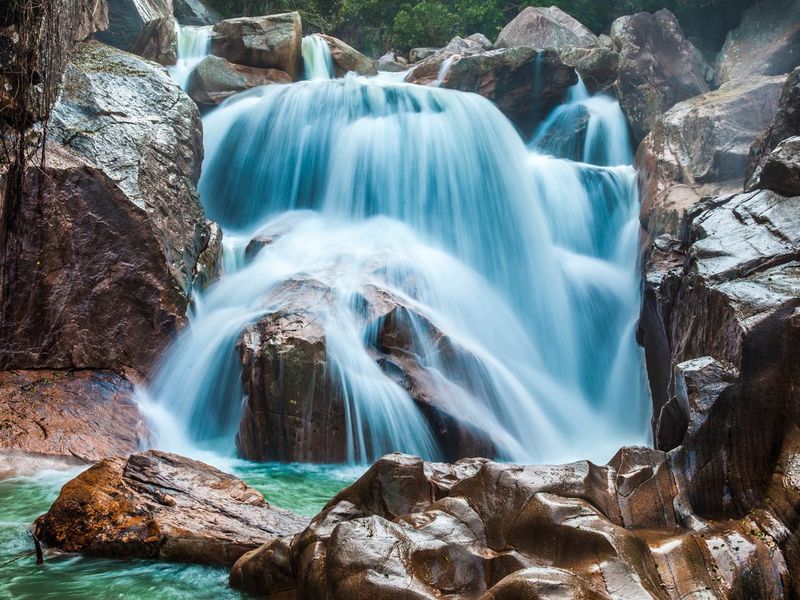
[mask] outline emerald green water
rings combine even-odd
[[[27,556],[0,567],[0,599],[11,600],[56,598],[60,600],[96,598],[101,599],[232,599],[246,597],[228,587],[228,570],[221,568],[132,560],[93,559],[75,555],[51,553],[45,555],[45,564],[37,567],[34,556]],[[315,515],[330,498],[357,478],[360,472],[351,468],[337,466],[256,464],[239,463],[232,469],[235,474],[263,493],[270,503],[308,516]],[[35,518],[46,511],[56,498],[62,485],[77,474],[73,472],[45,472],[33,477],[19,477],[0,480],[0,565],[34,548],[28,529]]]

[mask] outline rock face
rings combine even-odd
[[[409,62],[416,63],[428,58],[432,56],[441,49],[438,48],[423,47],[412,49],[409,53]]]
[[[765,188],[787,196],[800,196],[800,136],[796,136],[787,139],[780,143],[768,156],[761,171],[760,179],[761,185]]]
[[[320,312],[333,301],[333,290],[315,280],[288,280],[270,299],[286,308],[268,314],[244,332],[239,343],[244,389],[246,398],[237,443],[240,456],[257,461],[274,460],[292,462],[342,462],[347,460],[348,436],[346,395],[338,383],[326,352],[326,332]],[[405,390],[417,405],[435,433],[443,452],[450,457],[492,454],[495,450],[485,434],[462,420],[448,408],[431,372],[422,366],[421,352],[408,330],[408,319],[415,319],[427,324],[437,342],[436,353],[445,356],[455,356],[454,360],[469,360],[468,353],[437,332],[428,320],[385,290],[369,285],[362,288],[359,300],[365,328],[375,332],[375,342],[370,351],[385,374]]]
[[[714,597],[780,597],[793,578],[764,528],[770,524],[754,514],[742,520],[695,521],[683,508],[667,454],[651,449],[629,448],[621,450],[605,468],[585,462],[562,466],[520,467],[472,459],[451,465],[426,463],[406,455],[390,455],[377,462],[360,480],[336,496],[299,536],[276,541],[242,557],[231,571],[231,585],[256,594],[284,592],[299,598],[439,598],[445,596],[489,599],[546,598],[679,598],[700,590]]]
[[[203,26],[212,25],[220,20],[219,15],[207,6],[200,0],[173,0],[174,15],[179,24],[193,26]]]
[[[729,32],[724,45],[717,58],[715,82],[719,85],[734,79],[758,75],[776,75],[788,73],[800,64],[800,0],[766,0],[751,7],[744,12],[740,26]]]
[[[495,47],[500,48],[507,48],[525,46],[541,49],[553,49],[560,53],[564,49],[569,47],[592,48],[598,46],[598,39],[594,34],[574,18],[557,7],[527,7],[514,18],[501,32],[496,40]]]
[[[538,123],[556,106],[562,102],[568,88],[577,82],[577,76],[574,70],[563,63],[553,50],[538,51],[529,47],[506,48],[485,52],[476,42],[468,42],[457,38],[444,49],[418,64],[407,76],[406,81],[426,85],[436,84],[446,88],[477,93],[493,101],[504,114],[525,134],[530,134]]]
[[[377,62],[377,67],[380,71],[391,72],[402,72],[408,70],[408,65],[403,58],[393,51],[389,51],[380,57]]]
[[[165,66],[177,64],[177,24],[174,17],[168,16],[151,21],[145,24],[131,51],[136,54]]]
[[[704,75],[706,66],[699,53],[685,38],[676,18],[670,11],[663,9],[653,14],[643,13],[618,18],[611,26],[611,37],[619,54],[618,78],[615,85],[621,108],[626,115],[636,139],[641,140],[655,125],[657,118],[678,102],[709,91]]]
[[[147,440],[147,430],[132,395],[134,387],[122,376],[106,371],[0,371],[0,453],[22,453],[79,464],[97,461],[107,457],[137,453]]]
[[[173,7],[172,0],[107,0],[108,8],[108,29],[96,34],[96,39],[104,43],[126,51],[132,51],[148,23],[173,16]]]
[[[339,39],[328,35],[321,34],[317,34],[326,42],[330,50],[337,78],[338,77],[343,77],[346,73],[351,72],[366,76],[377,75],[378,70],[374,62],[369,58]]]
[[[307,519],[269,505],[260,493],[236,478],[202,463],[164,452],[150,451],[125,458],[113,458],[102,461],[66,484],[48,512],[36,520],[36,535],[45,543],[69,552],[82,552],[97,556],[157,559],[169,561],[231,565],[243,554],[275,538],[300,532],[306,525]]]
[[[636,164],[640,172],[641,215],[644,228],[654,237],[666,233],[677,237],[682,216],[705,196],[712,196],[724,191],[734,193],[741,190],[751,144],[769,124],[777,109],[783,77],[754,77],[727,83],[719,89],[678,103],[660,118],[637,150]]]
[[[233,64],[222,58],[213,55],[207,57],[196,65],[189,77],[187,91],[190,97],[200,106],[216,106],[233,95],[251,88],[272,83],[291,83],[293,79],[286,73],[276,69],[265,69]]]
[[[202,153],[199,115],[196,107],[163,70],[128,53],[90,42],[76,51],[67,67],[61,99],[52,114],[47,164],[29,171],[30,198],[23,204],[10,245],[5,308],[0,329],[0,367],[8,368],[132,368],[143,375],[164,346],[184,322],[190,291],[197,275],[197,258],[208,245],[209,231],[195,191]]]
[[[293,80],[297,80],[302,70],[302,27],[299,13],[294,12],[282,14],[256,17],[243,17],[221,21],[213,26],[211,52],[233,63],[252,67],[277,69],[286,72]]]

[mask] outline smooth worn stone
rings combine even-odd
[[[43,543],[65,551],[120,558],[142,558],[197,563],[231,565],[245,553],[273,540],[299,532],[307,525],[308,519],[269,505],[260,493],[236,478],[203,463],[168,453],[154,450],[124,458],[106,459],[67,483],[48,512],[35,521],[36,533]]]
[[[592,48],[598,46],[598,39],[591,31],[571,16],[557,7],[528,7],[521,11],[500,33],[494,47],[501,48],[524,46],[540,49],[552,49],[560,52],[564,49],[570,47]]]
[[[293,82],[288,74],[276,69],[264,69],[235,64],[229,62],[223,58],[211,55],[206,57],[195,66],[189,77],[187,85],[187,93],[198,106],[209,107],[218,105],[231,96],[255,87],[276,83],[287,84]]]
[[[350,46],[341,40],[332,36],[321,34],[316,34],[326,42],[330,50],[336,76],[341,77],[350,72],[356,73],[360,75],[368,76],[377,75],[378,69],[374,61]]]
[[[173,0],[174,15],[178,23],[182,25],[195,26],[205,26],[212,25],[220,20],[219,15],[202,0]]]

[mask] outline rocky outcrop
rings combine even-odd
[[[557,7],[528,7],[523,10],[501,31],[495,43],[496,48],[507,48],[525,46],[540,49],[552,49],[559,52],[567,48],[593,48],[598,46],[598,38],[588,29],[578,21]]]
[[[211,44],[212,53],[233,63],[252,67],[277,69],[286,72],[294,80],[298,79],[302,71],[302,27],[299,13],[294,12],[282,14],[256,17],[246,17],[224,20],[214,25]]]
[[[204,107],[216,106],[231,96],[254,87],[275,83],[291,83],[293,79],[286,73],[276,69],[266,69],[234,64],[222,58],[213,55],[207,57],[197,64],[189,76],[187,87],[187,93],[199,106]]]
[[[339,39],[325,34],[316,34],[324,40],[329,47],[335,70],[336,77],[342,77],[351,71],[360,75],[368,76],[377,75],[378,70],[374,62],[369,58]]]
[[[428,58],[432,56],[441,49],[439,48],[425,47],[421,47],[412,49],[409,53],[409,63],[416,63]]]
[[[299,532],[307,525],[307,519],[269,505],[260,493],[234,477],[200,462],[159,451],[149,451],[126,458],[113,458],[102,461],[66,484],[48,512],[35,521],[36,536],[46,544],[68,552],[83,552],[90,555],[228,565],[232,564],[243,554],[273,539]]]
[[[474,459],[450,465],[432,464],[405,455],[390,455],[375,463],[361,479],[335,497],[300,535],[271,544],[242,557],[231,571],[231,585],[255,594],[277,591],[292,593],[298,598],[437,598],[446,596],[488,599],[556,597],[591,598],[679,598],[699,589],[715,597],[779,597],[792,577],[757,515],[739,520],[696,521],[682,508],[684,499],[671,473],[669,457],[661,451],[626,447],[605,467],[583,462],[560,466],[520,467]]]
[[[173,16],[168,16],[151,21],[145,24],[139,37],[131,49],[133,53],[163,65],[167,66],[176,64],[178,48],[177,24]]]
[[[662,116],[637,150],[636,165],[640,173],[641,214],[643,227],[653,237],[666,233],[677,237],[683,215],[704,197],[716,195],[722,192],[735,193],[741,190],[751,144],[769,124],[777,108],[783,82],[783,77],[755,77],[728,83],[717,90],[680,102]]]
[[[670,11],[663,9],[653,14],[643,13],[618,18],[611,26],[611,37],[619,54],[618,76],[615,86],[620,105],[627,117],[635,138],[639,141],[654,127],[659,116],[679,102],[709,91],[705,76],[707,66],[698,52],[685,38],[678,22]]]
[[[800,136],[795,136],[787,139],[780,143],[767,157],[760,174],[760,186],[786,196],[800,196]]]
[[[485,52],[479,44],[456,38],[445,48],[417,65],[407,76],[406,81],[426,85],[434,84],[446,88],[477,93],[493,101],[504,114],[524,133],[529,135],[538,123],[556,106],[562,102],[568,88],[577,82],[577,76],[574,70],[563,63],[554,51],[538,51],[529,47],[506,48]]]
[[[393,51],[389,51],[380,57],[377,62],[377,66],[378,70],[386,72],[402,72],[408,70],[408,64],[402,56]]]
[[[347,460],[348,436],[347,397],[328,358],[323,315],[333,301],[333,291],[320,281],[295,279],[284,282],[269,298],[283,309],[269,313],[245,331],[239,342],[245,400],[237,444],[240,457],[260,461],[274,460],[290,462],[342,462]],[[442,335],[428,319],[385,290],[366,284],[357,299],[365,330],[375,331],[375,342],[368,350],[384,374],[407,392],[428,422],[444,454],[452,458],[495,453],[493,445],[479,425],[469,425],[447,404],[433,372],[424,367],[423,354],[408,327],[410,318],[426,324],[435,343],[435,354],[467,362],[470,354]]]
[[[104,43],[126,51],[132,51],[145,29],[151,22],[173,17],[173,7],[172,0],[106,0],[108,5],[108,28],[96,34],[96,39]]]
[[[199,26],[206,26],[216,24],[220,19],[219,15],[205,4],[202,0],[173,0],[173,4],[174,16],[180,25]]]
[[[717,58],[715,81],[718,86],[730,80],[758,75],[776,75],[788,73],[800,64],[800,0],[768,0],[757,3],[743,13],[740,26],[729,32],[724,45]]]
[[[199,173],[202,150],[198,109],[161,68],[134,56],[96,43],[87,43],[76,52],[67,66],[63,91],[50,122],[47,162],[28,170],[29,197],[23,204],[9,246],[6,299],[0,330],[0,366],[7,368],[132,368],[143,375],[185,320],[188,299],[197,275],[197,258],[208,245],[209,231],[194,186]]]
[[[133,386],[127,379],[112,372],[104,371],[61,371],[38,370],[34,371],[0,371],[0,454],[22,454],[74,464],[83,464],[98,461],[104,458],[138,452],[147,440],[147,431],[133,396]]]

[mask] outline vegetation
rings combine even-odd
[[[743,10],[758,0],[544,0],[540,2],[505,0],[208,0],[224,16],[264,14],[292,10],[299,10],[310,29],[333,33],[369,54],[378,55],[391,48],[405,51],[413,47],[442,45],[455,35],[468,35],[479,32],[492,39],[523,8],[530,5],[556,5],[597,33],[607,32],[613,20],[622,15],[668,8],[675,12],[689,36],[702,37],[709,51],[715,51],[721,44],[727,31],[736,26]]]

